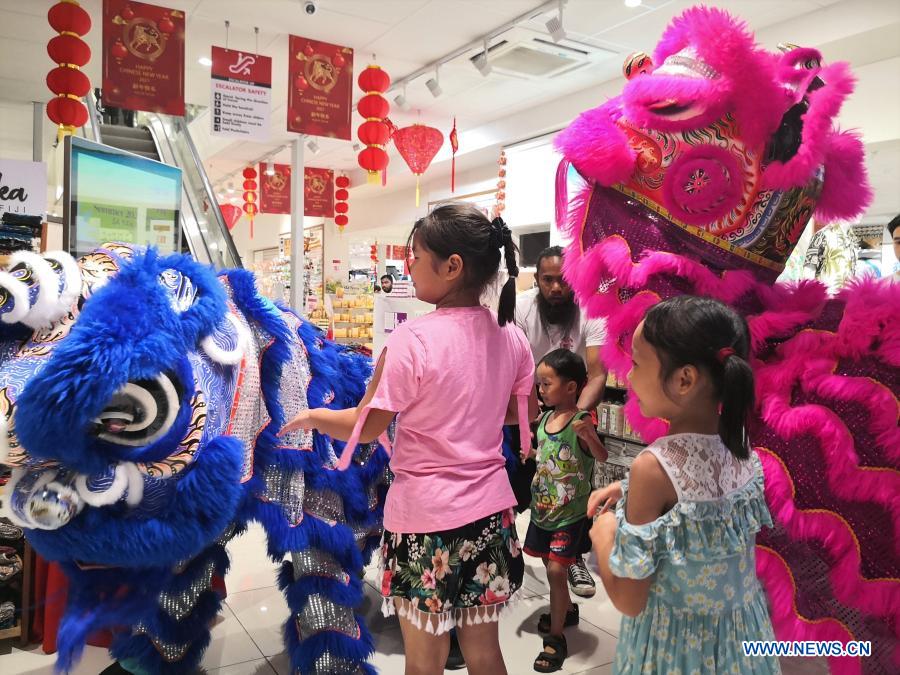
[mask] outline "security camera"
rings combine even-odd
[[[317,11],[317,3],[313,0],[308,0],[303,3],[304,11],[309,15],[314,15]]]

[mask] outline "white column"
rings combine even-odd
[[[305,293],[303,272],[304,268],[304,247],[303,242],[304,230],[303,226],[304,218],[304,139],[301,135],[294,139],[291,148],[291,218],[290,305],[298,314],[305,315]]]

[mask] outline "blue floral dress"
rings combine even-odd
[[[756,454],[743,461],[734,457],[717,435],[682,434],[660,438],[644,451],[654,453],[675,487],[679,500],[671,510],[651,523],[632,526],[625,517],[629,481],[622,481],[623,496],[616,508],[617,530],[610,560],[611,570],[619,577],[641,579],[655,575],[646,607],[637,617],[623,617],[614,670],[618,674],[700,675],[730,673],[745,675],[780,673],[779,661],[776,657],[743,656],[742,640],[775,640],[763,590],[755,574],[755,536],[761,527],[773,525],[764,499],[762,467]]]

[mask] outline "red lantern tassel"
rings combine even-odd
[[[451,168],[451,193],[455,191],[455,153],[452,157]]]
[[[420,177],[417,173],[416,188],[416,207],[418,208],[420,204]]]

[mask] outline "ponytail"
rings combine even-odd
[[[501,291],[498,309],[498,322],[501,327],[514,320],[516,301],[516,281],[519,271],[516,259],[517,248],[512,239],[512,233],[499,216],[492,222],[492,226],[500,229],[508,278]]]
[[[724,371],[721,392],[721,411],[719,423],[719,435],[732,454],[740,459],[748,459],[750,450],[747,434],[748,418],[753,408],[755,396],[753,372],[748,362],[736,354],[729,354],[723,360],[722,367]]]

